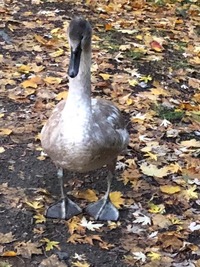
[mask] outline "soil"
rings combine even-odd
[[[33,217],[33,211],[25,205],[21,204],[20,200],[25,197],[29,200],[39,195],[38,190],[42,188],[49,191],[55,199],[59,199],[60,190],[56,175],[56,168],[50,159],[43,160],[38,160],[41,151],[35,151],[35,144],[39,144],[38,140],[33,140],[35,134],[18,134],[17,139],[13,136],[0,138],[0,146],[4,145],[6,151],[0,155],[1,159],[0,174],[0,184],[5,184],[20,191],[18,193],[12,194],[17,198],[6,202],[3,195],[0,194],[0,232],[5,233],[12,232],[15,237],[15,241],[28,241],[37,242],[40,238],[34,233],[34,229],[41,227],[44,231],[43,237],[59,242],[60,250],[56,249],[47,252],[43,250],[43,255],[34,255],[29,259],[22,257],[4,257],[4,260],[8,262],[15,267],[37,267],[43,259],[55,253],[69,266],[75,253],[85,255],[91,267],[124,267],[129,266],[124,263],[123,259],[127,252],[120,244],[120,238],[123,234],[122,228],[118,228],[105,232],[98,233],[103,240],[114,245],[113,247],[108,250],[100,248],[96,243],[92,246],[88,244],[73,244],[65,242],[69,236],[67,225],[64,221],[53,220],[47,219],[46,224],[35,225]],[[83,5],[79,6],[69,2],[44,2],[38,5],[34,5],[30,7],[30,2],[24,0],[17,3],[13,2],[13,7],[17,8],[12,19],[21,20],[26,20],[25,12],[33,12],[34,15],[43,10],[48,11],[60,9],[59,16],[62,16],[63,21],[68,20],[76,13],[76,15],[84,15],[92,18],[92,25],[98,22],[98,17],[93,17],[92,11],[88,7]],[[84,189],[88,188],[97,190],[101,194],[105,192],[106,184],[105,179],[107,170],[103,169],[84,175],[65,172],[65,181],[66,191],[73,190],[74,186]],[[35,100],[29,99],[29,103],[17,103],[2,95],[0,99],[0,108],[6,111],[4,120],[15,112],[16,116],[16,125],[20,125],[24,118],[18,116],[32,109]],[[161,67],[158,63],[153,65],[149,63],[142,63],[139,59],[136,64],[140,72],[147,75],[156,73],[158,79],[161,80],[168,77],[163,76],[163,68],[168,68],[167,63]],[[22,57],[27,57],[27,61],[32,60],[37,56],[29,51],[19,51],[15,52],[3,47],[1,52],[4,56],[8,54],[17,61]],[[133,194],[129,186],[124,186],[122,182],[117,179],[113,181],[112,191],[120,191],[125,195]],[[8,29],[6,30],[12,41],[19,42],[20,38],[29,33],[29,28],[22,28],[21,31],[14,31],[13,33]],[[131,216],[131,210],[125,208],[120,211],[120,223],[125,225]],[[129,156],[141,158],[140,153],[129,148]],[[45,27],[42,26],[34,29],[34,33],[41,34],[45,34]],[[61,21],[56,21],[54,25],[56,27],[63,26]],[[150,199],[151,195],[144,195],[142,202]],[[190,99],[190,90],[183,98]],[[166,54],[169,63],[172,59],[170,54]],[[33,129],[39,132],[41,129],[41,125]],[[11,203],[18,203],[19,207],[12,207]],[[155,185],[153,179],[149,179],[149,184]],[[84,206],[86,204],[78,199],[79,204]],[[129,115],[125,114],[127,121],[129,120]],[[6,247],[12,249],[12,243]],[[120,177],[120,171],[118,171],[116,176]],[[130,133],[134,131],[130,125]],[[138,91],[136,86],[134,94]],[[161,69],[162,75],[158,75]],[[175,213],[181,212],[176,209]],[[104,96],[100,92],[99,95]],[[197,237],[190,237],[194,239]]]

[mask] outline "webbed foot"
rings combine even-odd
[[[91,203],[86,209],[86,213],[87,213],[96,220],[113,221],[117,221],[119,217],[119,212],[116,207],[112,204],[109,198],[107,200],[105,197],[94,203]]]
[[[46,217],[48,218],[59,219],[63,219],[67,220],[71,218],[76,215],[80,214],[82,211],[82,209],[74,202],[68,198],[64,198],[66,199],[62,199],[57,202],[53,204],[47,209],[46,213]]]

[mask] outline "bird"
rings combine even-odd
[[[99,169],[106,165],[108,171],[107,178],[107,189],[105,194],[99,201],[89,204],[84,211],[96,220],[110,221],[117,221],[119,217],[119,211],[112,203],[109,196],[110,193],[112,180],[115,175],[117,156],[121,153],[126,150],[129,142],[129,136],[124,118],[120,110],[110,101],[99,98],[91,98],[91,48],[92,28],[88,20],[82,17],[74,17],[69,24],[67,32],[70,50],[70,58],[68,70],[69,82],[69,89],[67,99],[58,103],[41,131],[41,143],[44,150],[57,167],[57,176],[60,181],[61,195],[61,199],[57,202],[49,206],[46,212],[46,218],[52,218],[63,219],[67,220],[78,214],[82,213],[82,209],[74,202],[70,198],[64,194],[63,177],[63,170],[66,170],[81,173],[86,173],[90,171]]]

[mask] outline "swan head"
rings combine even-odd
[[[86,20],[81,17],[77,17],[71,21],[68,28],[68,37],[71,50],[71,54],[70,59],[68,74],[71,78],[75,78],[78,75],[82,51],[84,52],[90,51],[91,47],[91,43],[92,29],[90,23]]]

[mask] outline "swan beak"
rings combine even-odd
[[[70,61],[69,65],[68,74],[71,78],[75,78],[77,75],[79,71],[79,68],[81,56],[82,48],[81,50],[81,45],[78,45],[76,49],[74,51],[72,47],[71,48],[71,52]]]

